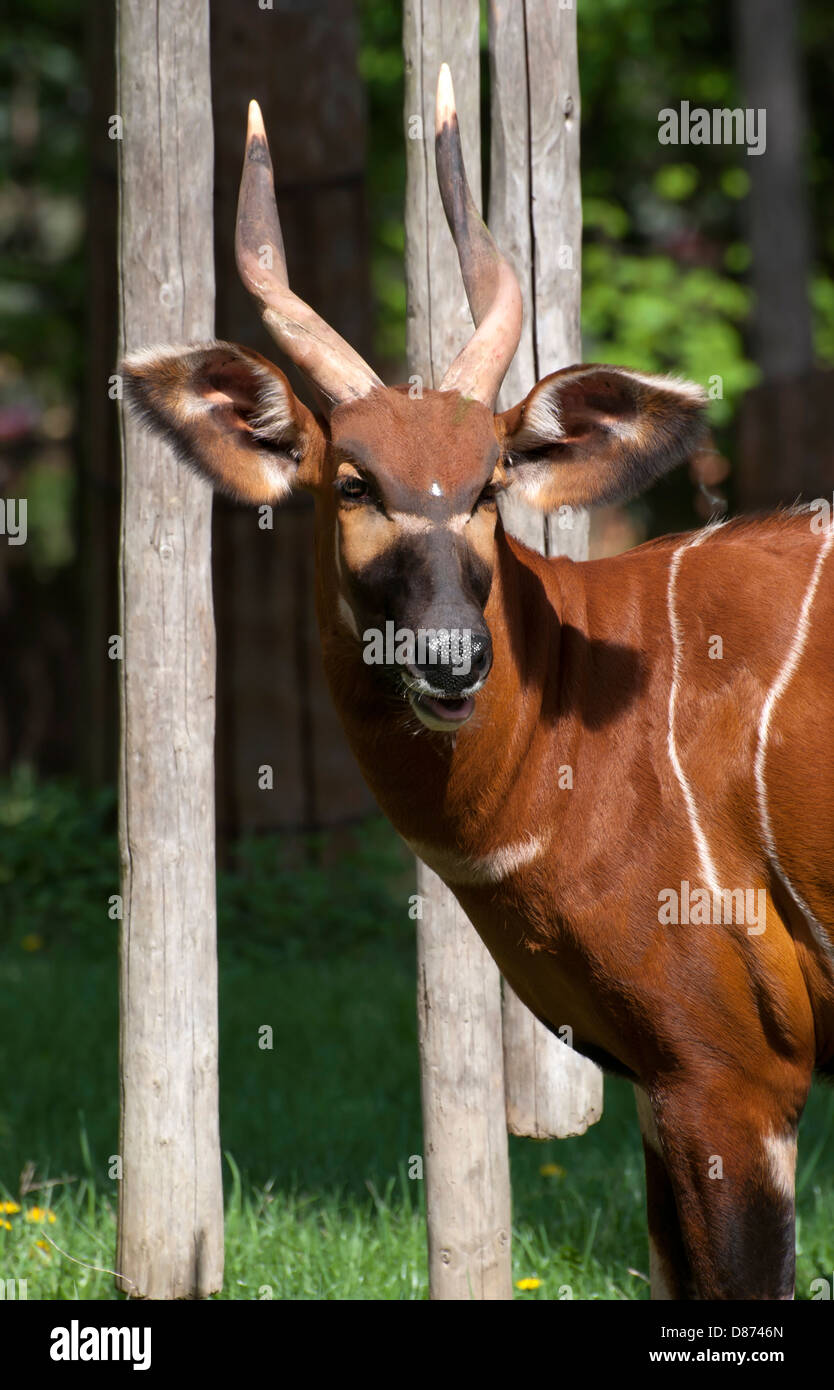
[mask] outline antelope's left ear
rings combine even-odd
[[[162,435],[182,460],[207,477],[215,488],[240,502],[256,505],[277,503],[295,487],[314,487],[324,446],[323,434],[310,410],[296,398],[283,372],[257,353],[234,344],[217,342],[188,347],[148,349],[131,354],[121,365],[127,402],[149,428]]]
[[[643,374],[612,366],[580,365],[558,371],[539,382],[524,400],[497,418],[503,422],[507,480],[532,505],[547,511],[562,505],[582,506],[632,497],[696,451],[706,432],[704,391],[693,383]]]

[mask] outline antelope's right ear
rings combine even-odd
[[[161,434],[183,461],[197,469],[219,490],[238,501],[258,505],[277,503],[296,485],[309,487],[315,483],[324,449],[324,437],[312,413],[296,397],[283,373],[259,354],[232,344],[220,342],[192,347],[147,349],[129,355],[121,365],[127,402],[150,429]]]

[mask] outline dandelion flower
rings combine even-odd
[[[36,1206],[29,1209],[25,1214],[25,1220],[41,1224],[47,1222],[50,1224],[54,1224],[56,1220],[55,1214],[49,1209]]]

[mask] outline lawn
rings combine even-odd
[[[291,842],[262,839],[239,845],[220,881],[221,1124],[226,1192],[226,1279],[222,1299],[422,1299],[427,1296],[423,1183],[408,1176],[411,1156],[422,1153],[414,980],[414,928],[407,911],[414,880],[407,854],[385,823],[376,818],[350,833]],[[3,1001],[0,1069],[0,1279],[26,1279],[28,1298],[108,1299],[117,1297],[112,1280],[118,1185],[108,1177],[109,1159],[118,1149],[117,924],[108,917],[108,900],[118,889],[113,798],[54,783],[36,785],[23,774],[0,786],[0,989]],[[630,1086],[607,1079],[604,1120],[581,1139],[541,1143],[512,1139],[514,1281],[532,1281],[516,1298],[641,1299],[648,1295],[641,1150]],[[810,1283],[834,1270],[834,1091],[815,1086],[801,1130],[798,1187],[798,1298],[810,1298]],[[273,1028],[272,1050],[258,1047],[263,1024]]]

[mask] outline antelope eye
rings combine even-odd
[[[482,490],[477,499],[475,506],[476,509],[481,506],[495,503],[498,490],[493,483],[488,483]]]
[[[336,487],[341,496],[350,501],[360,501],[369,496],[369,490],[366,481],[358,475],[344,475],[336,479]]]

